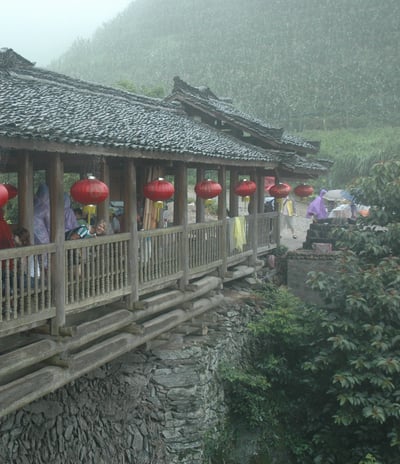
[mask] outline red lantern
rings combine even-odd
[[[170,199],[174,194],[175,190],[173,185],[169,182],[162,178],[159,178],[148,183],[144,185],[143,190],[144,196],[149,199],[155,202],[160,201],[164,201]]]
[[[220,184],[210,179],[207,179],[197,183],[194,189],[197,196],[204,199],[209,199],[213,198],[217,196],[222,192],[222,188]]]
[[[9,200],[17,196],[18,192],[17,188],[14,185],[10,184],[4,184],[8,192],[8,200]]]
[[[302,198],[304,198],[310,196],[314,191],[313,187],[311,185],[305,184],[301,184],[297,186],[296,186],[294,190],[294,193],[298,196]]]
[[[109,189],[107,185],[101,181],[92,176],[88,176],[88,179],[83,179],[74,183],[70,190],[71,195],[74,200],[79,203],[87,205],[91,204],[95,205],[101,203],[108,197],[109,193]]]
[[[9,198],[8,190],[4,184],[0,184],[0,207],[3,207],[7,202]]]
[[[270,195],[276,198],[285,198],[290,193],[291,189],[290,185],[283,183],[280,183],[273,185],[269,190]]]
[[[239,196],[244,197],[250,196],[255,193],[256,189],[256,183],[250,180],[243,179],[243,180],[238,183],[235,187],[234,189],[234,193]]]

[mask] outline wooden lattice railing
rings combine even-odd
[[[132,294],[139,296],[182,281],[187,282],[194,277],[219,270],[222,276],[227,266],[274,247],[277,242],[279,234],[277,213],[266,213],[255,216],[248,216],[188,225],[138,232],[135,241],[130,233],[124,233],[90,239],[68,241],[64,242],[64,249],[57,249],[55,244],[0,250],[2,289],[0,323],[0,336],[30,328],[62,314],[56,321],[63,321],[65,315],[105,304]],[[63,262],[65,266],[64,270],[56,268],[56,262]]]

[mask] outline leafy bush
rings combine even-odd
[[[363,219],[352,228],[337,231],[343,250],[339,272],[333,276],[315,272],[310,274],[309,283],[315,290],[322,292],[326,305],[322,308],[308,307],[294,297],[284,288],[265,287],[262,296],[266,308],[261,319],[250,326],[253,335],[250,358],[242,370],[225,375],[232,402],[232,410],[251,427],[262,429],[263,452],[270,456],[284,445],[293,463],[331,463],[336,464],[397,463],[400,449],[400,297],[400,207],[398,185],[400,174],[400,162],[392,161],[378,164],[372,168],[371,175],[356,182],[352,191],[358,199],[372,206],[370,218]]]

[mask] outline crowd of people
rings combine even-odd
[[[13,228],[7,222],[4,216],[4,210],[0,207],[0,249],[7,249],[11,248],[29,246],[33,244],[47,244],[51,242],[50,221],[50,195],[48,186],[42,182],[39,186],[34,197],[33,218],[33,243],[28,229],[22,226],[18,226]],[[72,208],[70,195],[64,192],[64,217],[65,239],[70,240],[92,238],[110,233],[117,233],[121,231],[121,227],[118,217],[113,212],[109,227],[107,222],[104,219],[96,220],[95,215],[89,220],[80,207]],[[14,260],[3,260],[2,267],[3,293],[7,272],[12,275],[14,272],[23,273],[23,278],[26,287],[27,279],[31,279],[31,288],[34,284],[34,279],[40,278],[40,269],[38,257],[30,256],[22,269],[14,269]],[[43,255],[43,269],[47,268],[46,255]],[[20,277],[16,281],[21,282]],[[13,278],[8,281],[12,282]]]
[[[110,210],[110,216],[108,222],[103,219],[97,220],[95,215],[88,216],[81,207],[72,208],[71,199],[68,193],[64,193],[64,214],[65,240],[75,240],[91,238],[107,234],[118,233],[122,231],[122,212],[120,208]],[[33,226],[34,233],[33,244],[50,244],[50,196],[48,186],[43,182],[38,188],[34,197]],[[287,197],[279,199],[271,197],[265,197],[264,206],[264,212],[279,210],[281,230],[289,229],[293,239],[298,238],[295,229],[296,203],[295,199],[290,192]],[[4,211],[0,208],[0,249],[32,245],[29,231],[24,227],[17,227],[12,231],[4,216]],[[325,219],[330,215],[324,200],[327,190],[321,189],[318,196],[309,203],[305,216],[315,222]],[[28,278],[40,275],[37,263],[32,262],[28,264],[26,271]],[[43,263],[46,269],[48,263]],[[12,266],[11,259],[8,266]],[[350,205],[348,211],[352,211]]]
[[[328,218],[339,219],[355,219],[358,214],[365,215],[363,210],[359,211],[352,201],[348,200],[343,200],[339,203],[330,201],[326,202],[325,196],[327,193],[327,189],[321,189],[319,193],[307,206],[305,217],[313,222],[317,222],[322,221]],[[288,228],[294,240],[297,238],[296,225],[294,218],[297,214],[295,197],[290,193],[284,198],[275,199],[274,197],[267,196],[264,200],[264,212],[279,211],[280,215],[280,226],[281,232]]]

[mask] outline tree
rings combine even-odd
[[[160,86],[154,87],[150,87],[142,86],[138,89],[133,82],[126,80],[121,80],[116,83],[116,86],[120,88],[129,92],[147,96],[155,98],[162,98],[166,95],[164,89]]]
[[[286,290],[266,287],[263,296],[266,306],[263,317],[251,327],[253,335],[252,354],[245,369],[240,371],[233,369],[226,378],[236,409],[249,425],[261,428],[263,440],[269,456],[284,443],[294,463],[317,463],[354,464],[370,462],[390,464],[397,463],[400,449],[400,191],[400,161],[375,164],[369,177],[358,180],[351,189],[357,200],[372,206],[370,216],[348,229],[335,231],[343,250],[336,275],[310,274],[309,284],[324,295],[325,303],[324,308],[308,307],[293,299]],[[265,380],[269,389],[257,390],[256,402],[250,394],[259,385],[247,380],[245,374]],[[262,403],[258,398],[264,395],[265,399]]]

